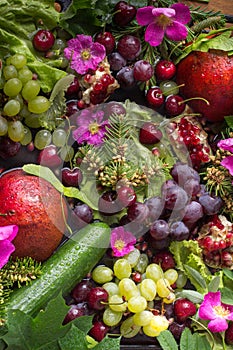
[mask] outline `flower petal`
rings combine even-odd
[[[227,138],[229,139],[224,139],[219,141],[217,145],[218,147],[224,149],[222,150],[226,150],[229,151],[233,153],[233,138]]]
[[[90,48],[93,42],[92,37],[88,35],[79,34],[81,35],[77,35],[76,38],[80,44],[82,48],[83,49]]]
[[[217,317],[215,312],[214,309],[215,306],[220,306],[221,304],[221,294],[218,290],[218,292],[210,292],[205,295],[202,303],[200,306],[198,313],[200,318],[206,320],[211,320],[216,318]]]
[[[154,8],[152,12],[152,13],[154,17],[159,17],[157,16],[163,15],[169,18],[171,18],[175,16],[175,10],[170,8]]]
[[[140,8],[137,10],[136,19],[139,25],[144,26],[145,26],[154,21],[154,17],[152,13],[152,10],[155,8],[152,6],[148,6],[146,7]]]
[[[155,23],[150,23],[152,24],[149,24],[145,32],[145,41],[146,41],[152,46],[156,46],[160,45],[163,39],[165,33],[163,29]]]
[[[118,257],[123,256],[127,254],[134,249],[134,244],[136,243],[136,239],[134,235],[130,232],[125,230],[123,226],[119,226],[119,227],[114,228],[111,233],[111,237],[110,241],[111,247],[113,251],[114,256]],[[121,245],[120,247],[116,244],[121,241]]]
[[[183,40],[187,37],[188,33],[188,31],[186,27],[182,24],[176,21],[173,21],[171,25],[167,26],[165,32],[166,36],[171,40],[178,41]]]
[[[12,241],[16,236],[18,232],[18,226],[16,225],[9,225],[5,226],[1,226],[0,229],[0,241],[7,240]]]
[[[0,241],[0,268],[1,268],[8,262],[10,255],[14,252],[15,248],[13,244],[8,240],[3,240],[5,241]]]
[[[228,156],[226,157],[222,160],[220,164],[228,170],[231,176],[232,175],[233,177],[233,156]]]
[[[191,17],[189,7],[187,5],[180,3],[176,3],[172,5],[171,8],[175,10],[176,13],[174,19],[175,17],[175,20],[183,24],[187,24],[190,20],[191,22]]]
[[[215,319],[210,321],[208,325],[208,329],[212,332],[214,333],[217,332],[223,332],[228,328],[228,324],[226,320],[224,318],[220,317],[219,317]]]
[[[227,320],[233,320],[233,306],[231,305],[226,304],[222,303],[222,305],[227,311],[228,309],[229,314],[225,317]]]

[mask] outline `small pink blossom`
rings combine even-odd
[[[78,128],[73,131],[73,138],[80,144],[86,142],[93,145],[97,146],[102,144],[106,131],[106,127],[110,126],[108,120],[104,120],[104,112],[102,111],[93,112],[91,109],[83,109],[77,118],[77,124]]]
[[[12,241],[16,236],[18,232],[18,226],[16,225],[6,225],[8,226],[4,226],[0,227],[0,268],[1,268],[8,262],[10,255],[14,252],[15,248],[13,244],[11,243]]]
[[[152,46],[157,46],[161,44],[163,39],[165,35],[171,40],[176,41],[184,40],[188,35],[188,31],[185,25],[191,20],[190,12],[189,7],[181,3],[176,3],[167,8],[157,8],[153,6],[149,6],[140,8],[137,11],[136,19],[139,25],[143,26],[147,26],[145,33],[145,41],[149,43]]]
[[[233,153],[233,138],[227,138],[229,139],[224,139],[219,141],[217,145],[220,148],[226,151]],[[232,177],[233,175],[233,155],[231,156],[227,156],[221,161],[221,165],[227,169]]]
[[[70,60],[70,67],[74,70],[79,74],[83,75],[87,73],[89,69],[96,70],[100,62],[104,60],[106,53],[105,47],[99,43],[93,41],[91,36],[81,34],[76,36],[76,38],[70,39],[67,43],[68,47],[64,48],[64,54],[67,59]]]
[[[113,251],[114,256],[119,257],[121,257],[131,252],[134,248],[134,244],[136,243],[136,239],[134,235],[130,232],[125,230],[123,226],[119,226],[119,227],[114,228],[111,233],[111,237],[110,241],[111,247]]]
[[[199,314],[199,318],[205,320],[210,320],[209,324],[208,325],[208,329],[212,332],[224,332],[228,327],[227,319],[233,321],[233,307],[232,305],[228,305],[221,302],[221,295],[220,291],[217,292],[211,292],[207,293],[204,297],[204,300],[200,306],[198,313]]]

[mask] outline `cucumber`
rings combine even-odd
[[[109,244],[110,234],[110,230],[109,226],[103,223],[94,223],[87,226],[77,232],[54,253],[48,260],[43,263],[42,272],[41,276],[30,284],[29,286],[24,286],[11,293],[10,298],[6,306],[6,309],[18,309],[32,316],[34,316],[47,305],[48,301],[50,300],[61,291],[63,295],[65,295],[72,290],[72,289],[98,262],[103,256]]]

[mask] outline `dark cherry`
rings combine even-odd
[[[87,279],[88,280],[83,280],[76,285],[71,292],[71,295],[75,302],[78,303],[84,302],[87,301],[89,292],[90,292],[93,287],[92,283]]]
[[[147,122],[143,124],[139,132],[139,140],[142,144],[146,144],[150,145],[158,143],[162,138],[162,133],[158,128],[153,122]]]
[[[79,112],[80,108],[79,110],[79,105],[78,103],[79,101],[75,99],[71,99],[73,100],[68,100],[66,103],[66,115],[69,117],[78,112]]]
[[[49,167],[50,168],[54,168],[59,167],[62,163],[63,162],[61,158],[59,156],[57,152],[57,149],[55,145],[50,145],[41,150],[40,153],[39,153],[37,161],[40,165]]]
[[[77,95],[78,91],[79,93],[80,87],[79,81],[77,77],[76,78],[75,76],[73,81],[68,88],[66,92],[66,96],[68,96]]]
[[[175,268],[175,262],[173,256],[168,250],[164,250],[164,251],[157,252],[153,257],[152,259],[154,264],[155,263],[161,265],[163,271],[167,271],[166,270]]]
[[[140,202],[136,202],[129,207],[128,208],[127,213],[128,217],[131,222],[134,221],[138,223],[144,223],[144,221],[148,218],[149,212],[149,210],[146,204]]]
[[[89,308],[95,310],[102,310],[104,309],[106,304],[108,301],[108,293],[104,288],[100,287],[95,287],[91,289],[88,295],[87,301],[88,303]]]
[[[157,109],[158,108],[162,106],[165,100],[165,98],[162,91],[159,87],[153,87],[148,90],[146,95],[146,99],[150,107]]]
[[[124,207],[128,207],[136,202],[137,196],[133,188],[125,186],[123,186],[117,189],[117,198],[122,205]]]
[[[180,95],[171,95],[169,96],[168,96],[165,102],[165,109],[166,113],[170,116],[177,116],[181,114],[185,109],[185,105],[186,105],[183,99]]]
[[[33,43],[34,48],[38,51],[43,52],[45,52],[52,48],[53,44],[54,46],[55,38],[53,34],[50,30],[46,30],[42,29],[35,33],[32,41]]]
[[[106,336],[110,329],[110,328],[101,321],[99,320],[97,320],[93,322],[93,325],[89,332],[89,335],[95,339],[96,341],[100,342]]]
[[[94,37],[95,42],[97,42],[101,44],[105,47],[107,55],[113,52],[116,42],[115,44],[115,39],[111,32],[105,31],[106,32],[101,32],[96,34],[95,39]]]
[[[114,10],[114,14],[115,12],[113,19],[116,24],[120,26],[125,26],[132,21],[132,20],[136,15],[137,9],[132,5],[124,1],[120,1],[115,5]]]
[[[145,82],[152,78],[152,77],[154,74],[154,69],[153,67],[148,61],[144,60],[140,60],[134,63],[134,77],[136,81],[140,81]]]
[[[63,324],[64,325],[79,317],[86,315],[87,315],[88,311],[87,305],[84,303],[79,303],[81,304],[71,305],[69,310],[67,314],[64,319]]]
[[[62,180],[62,182],[64,186],[73,187],[78,187],[82,180],[82,173],[80,169],[75,167],[76,168],[71,169],[67,167],[66,167],[61,170]]]
[[[139,55],[141,51],[141,42],[139,38],[133,35],[127,34],[126,34],[119,39],[117,46],[117,51],[127,60],[132,60],[136,59]]]
[[[122,205],[119,204],[117,199],[117,195],[116,191],[105,191],[100,197],[98,203],[98,207],[99,211],[102,215],[109,216],[113,215],[117,213],[122,209]]]
[[[176,68],[175,64],[171,61],[166,60],[162,60],[158,62],[155,68],[155,73],[156,77],[160,80],[167,80],[172,79],[176,72]]]
[[[188,299],[186,298],[179,298],[181,299],[177,299],[174,304],[174,312],[175,318],[178,323],[183,323],[190,317],[194,316],[196,312],[196,308],[195,304]]]
[[[9,137],[5,136],[1,137],[0,138],[0,157],[6,160],[9,158],[13,157],[20,151],[21,145],[19,142],[15,142],[10,139]]]

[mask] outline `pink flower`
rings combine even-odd
[[[157,8],[153,6],[149,6],[140,8],[137,11],[136,19],[139,25],[143,26],[147,26],[145,33],[145,40],[152,46],[156,46],[160,45],[165,35],[171,40],[178,41],[183,40],[188,36],[188,31],[185,25],[191,20],[190,12],[189,7],[185,5],[180,3],[176,3],[168,8]]]
[[[110,241],[111,247],[113,251],[114,256],[119,257],[121,257],[131,252],[134,248],[134,244],[136,243],[136,239],[134,235],[130,232],[125,230],[123,226],[119,226],[119,227],[114,228],[111,233],[111,237]]]
[[[106,127],[110,125],[109,124],[107,120],[103,120],[104,115],[103,111],[92,112],[91,109],[83,109],[77,118],[77,124],[78,128],[73,131],[73,138],[80,144],[86,142],[89,144],[95,145],[97,146],[102,144],[106,131]]]
[[[0,227],[0,268],[2,268],[8,261],[10,256],[15,249],[14,245],[11,242],[16,236],[18,232],[18,226],[14,225],[10,225],[6,226]]]
[[[229,139],[224,139],[219,141],[217,145],[218,147],[222,149],[230,152],[233,153],[233,138],[227,138]],[[221,162],[221,165],[227,169],[232,177],[233,175],[233,154],[232,156],[228,156],[224,158]]]
[[[231,305],[223,304],[221,301],[221,295],[220,291],[216,292],[211,292],[207,293],[204,297],[204,300],[200,306],[199,311],[199,318],[205,320],[210,320],[209,324],[208,325],[208,329],[212,332],[224,332],[228,327],[227,319],[228,320],[232,320],[233,322],[233,306]]]
[[[104,59],[106,55],[106,51],[104,46],[99,43],[93,41],[91,36],[81,34],[76,36],[76,38],[71,39],[67,42],[68,46],[64,50],[64,54],[67,59],[70,60],[70,64],[71,68],[77,72],[77,73],[82,75],[87,73],[89,69],[93,70],[97,69],[99,63]]]

